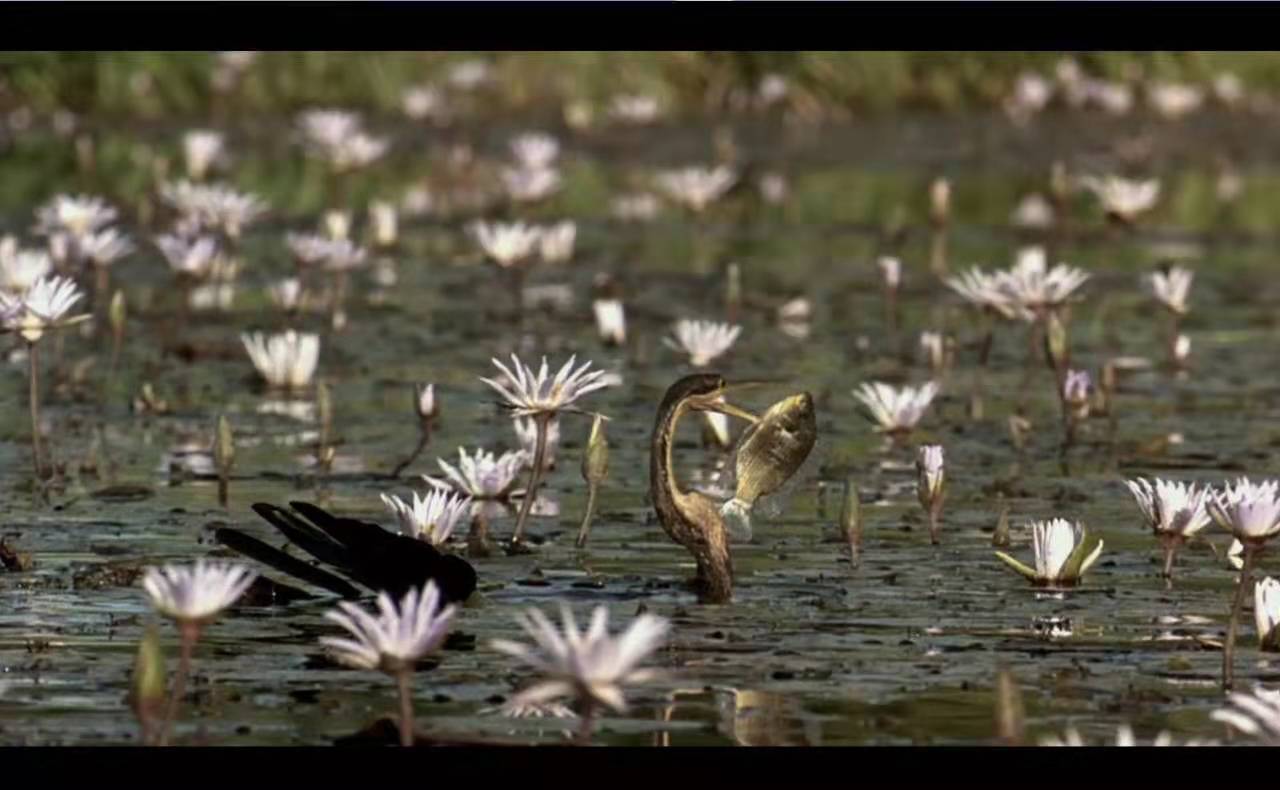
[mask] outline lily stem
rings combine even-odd
[[[552,415],[548,412],[541,412],[532,416],[536,426],[536,446],[528,485],[523,499],[511,542],[513,547],[518,545],[522,542],[525,526],[534,501],[537,496],[537,489],[541,482],[546,449],[548,423]]]
[[[398,478],[405,469],[417,460],[417,459],[426,448],[430,440],[431,431],[429,423],[423,422],[421,426],[420,434],[418,442],[412,453],[406,458],[398,463],[396,467],[390,472],[389,477],[393,479]]]
[[[1223,690],[1230,690],[1233,685],[1233,668],[1234,650],[1239,618],[1243,603],[1245,591],[1249,588],[1253,562],[1256,548],[1245,542],[1243,548],[1243,562],[1240,579],[1235,594],[1229,622],[1223,657]]]
[[[30,410],[32,425],[32,444],[33,460],[37,481],[44,479],[44,466],[42,458],[40,433],[39,374],[39,368],[38,347],[36,343],[28,343],[29,375],[30,388],[29,392]]]
[[[598,484],[593,482],[588,482],[588,488],[587,499],[584,516],[576,542],[576,547],[580,549],[585,547],[587,542],[596,504]]]
[[[400,738],[401,746],[409,747],[414,745],[414,720],[411,689],[411,669],[401,669],[396,675],[399,695],[400,711]]]
[[[594,727],[596,705],[593,699],[585,698],[582,703],[581,719],[576,741],[579,746],[588,746],[591,744]]]
[[[199,637],[199,627],[189,623],[182,623],[179,627],[181,642],[179,664],[172,691],[161,728],[159,739],[159,746],[167,746],[181,701],[185,693],[186,682],[190,671],[191,660],[195,645]]]

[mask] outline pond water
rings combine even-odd
[[[557,743],[573,725],[487,714],[527,681],[487,642],[512,635],[520,608],[607,605],[616,625],[643,609],[672,619],[671,640],[654,660],[669,676],[632,694],[629,712],[604,718],[596,742],[633,745],[990,743],[995,733],[995,674],[1006,667],[1020,684],[1032,738],[1073,727],[1097,741],[1128,721],[1140,735],[1223,736],[1207,714],[1220,705],[1220,651],[1235,575],[1203,542],[1182,551],[1171,589],[1160,576],[1160,554],[1122,480],[1140,474],[1204,480],[1275,474],[1280,377],[1275,372],[1274,235],[1266,232],[1275,154],[1247,119],[1206,114],[1180,124],[1094,123],[1048,115],[1021,131],[1000,118],[915,116],[810,131],[756,123],[718,129],[680,125],[563,136],[566,189],[521,217],[578,220],[578,249],[571,264],[536,266],[527,286],[568,285],[568,303],[528,309],[522,324],[512,320],[509,290],[464,231],[470,212],[407,218],[388,264],[394,286],[361,272],[350,287],[347,327],[335,332],[322,312],[291,323],[324,334],[318,377],[332,388],[338,446],[332,473],[316,476],[307,457],[318,428],[304,405],[289,412],[257,383],[239,332],[286,326],[262,288],[291,270],[282,231],[314,227],[316,174],[282,132],[289,120],[242,122],[231,139],[239,159],[226,180],[265,195],[283,210],[248,231],[232,308],[181,314],[168,269],[147,239],[159,230],[146,204],[146,187],[69,167],[69,142],[37,128],[10,143],[0,162],[0,183],[11,182],[1,225],[25,236],[37,201],[63,190],[91,189],[117,202],[141,250],[111,271],[130,302],[125,345],[113,376],[106,328],[73,330],[47,359],[44,408],[54,455],[67,464],[65,485],[43,502],[31,487],[26,363],[15,345],[0,420],[0,488],[6,540],[35,561],[31,570],[0,573],[0,742],[11,744],[131,744],[139,735],[125,700],[136,644],[153,613],[130,567],[228,553],[211,541],[212,528],[230,524],[278,545],[279,539],[248,505],[302,499],[394,528],[379,493],[406,495],[460,447],[514,448],[515,435],[483,383],[494,357],[590,359],[622,380],[582,402],[607,414],[611,461],[589,547],[573,548],[587,492],[577,469],[590,421],[567,414],[558,464],[543,490],[559,511],[532,519],[533,554],[475,559],[481,589],[456,620],[457,637],[415,681],[419,726],[433,736]],[[690,368],[660,341],[677,317],[724,319],[727,263],[741,267],[743,336],[715,368],[730,378],[779,382],[740,399],[757,411],[790,392],[811,391],[818,407],[819,444],[783,498],[757,511],[753,541],[733,546],[737,580],[731,605],[701,605],[687,588],[692,558],[665,536],[647,500],[649,434],[662,392]],[[946,236],[949,267],[1005,267],[1034,236],[1008,228],[1007,216],[1024,191],[1043,188],[1055,158],[1085,172],[1125,167],[1116,140],[1147,140],[1142,167],[1165,180],[1160,208],[1134,232],[1108,228],[1087,196],[1075,203],[1071,235],[1052,239],[1051,255],[1092,272],[1069,324],[1073,364],[1095,372],[1112,356],[1147,356],[1155,368],[1122,376],[1109,418],[1089,419],[1065,457],[1053,374],[1038,357],[1025,386],[1026,326],[998,325],[979,420],[969,417],[980,329],[974,313],[931,274],[926,185],[938,173],[952,179],[955,219]],[[381,675],[332,665],[317,641],[337,629],[321,617],[334,600],[313,589],[315,598],[282,606],[237,606],[204,632],[175,741],[227,745],[329,744],[395,712],[394,685]],[[745,183],[697,221],[668,206],[650,223],[610,219],[607,200],[652,167],[708,161],[728,128]],[[1007,505],[1014,556],[1030,562],[1028,519],[1079,518],[1106,544],[1080,589],[1056,595],[1037,592],[993,557],[992,530]],[[924,382],[931,376],[916,341],[923,329],[946,330],[960,344],[938,400],[904,447],[886,448],[850,393],[862,381]],[[398,198],[410,180],[432,175],[446,140],[473,140],[478,157],[503,157],[506,138],[533,120],[440,131],[394,126],[395,152],[355,193]],[[1141,275],[1169,258],[1194,267],[1191,370],[1164,370],[1164,315],[1142,287]],[[209,445],[218,413],[229,415],[238,443],[229,507],[218,507],[215,483],[169,472],[174,451]],[[949,484],[940,546],[932,546],[914,488],[914,446],[928,441],[945,445]],[[603,271],[620,280],[628,312],[628,344],[618,350],[599,343],[591,316],[592,278]],[[427,451],[395,481],[385,475],[414,448],[411,384],[433,380],[443,413]],[[155,153],[175,150],[182,127],[133,131],[106,125],[93,131],[101,162],[145,144]],[[707,479],[726,455],[702,443],[695,418],[683,423],[676,461],[685,480]],[[861,564],[852,568],[837,521],[846,478],[860,487],[865,523]],[[1241,201],[1225,209],[1204,197],[1218,150],[1231,150],[1247,182]],[[898,330],[888,330],[875,258],[890,251],[905,263]],[[1236,666],[1240,684],[1280,678],[1280,667],[1260,653],[1246,614]],[[806,338],[781,331],[775,309],[792,297],[808,297],[814,310]],[[778,206],[762,201],[753,180],[768,170],[786,175],[790,193]],[[1006,422],[1021,402],[1033,429],[1022,452],[1014,449]],[[168,404],[165,413],[138,413],[130,405],[145,382]],[[906,230],[896,239],[883,226],[901,210]],[[1229,537],[1213,525],[1205,531],[1221,555]],[[170,667],[176,663],[176,634],[163,626]],[[1052,618],[1069,619],[1069,633],[1049,633]],[[515,514],[490,525],[506,538]]]

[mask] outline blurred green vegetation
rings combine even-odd
[[[1272,52],[398,52],[311,52],[261,52],[228,92],[245,112],[283,112],[321,103],[375,111],[396,111],[405,87],[442,82],[451,66],[470,60],[482,60],[494,70],[491,94],[509,108],[551,99],[600,102],[619,92],[651,93],[679,110],[713,110],[735,90],[753,90],[766,73],[786,76],[799,101],[820,103],[841,110],[877,112],[904,106],[957,110],[998,102],[1021,71],[1032,69],[1048,75],[1062,57],[1073,56],[1090,75],[1127,80],[1153,78],[1206,82],[1225,70],[1234,73],[1254,89],[1280,86],[1280,53]],[[29,107],[37,112],[63,108],[79,113],[155,116],[203,114],[213,103],[218,54],[211,52],[0,52],[0,108]]]

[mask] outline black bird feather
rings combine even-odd
[[[474,592],[478,581],[475,571],[463,558],[441,552],[427,542],[388,531],[374,523],[336,516],[315,505],[303,502],[290,502],[291,511],[271,504],[255,503],[252,509],[282,533],[289,541],[332,569],[334,573],[289,555],[239,530],[221,527],[215,534],[216,540],[235,551],[284,573],[347,598],[360,597],[360,591],[336,575],[340,574],[373,591],[385,591],[398,599],[412,588],[419,588],[434,579],[444,603],[463,602]]]

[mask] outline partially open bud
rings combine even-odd
[[[606,478],[608,471],[609,448],[604,429],[604,415],[596,414],[593,420],[581,468],[583,478],[588,484],[597,485]]]
[[[920,334],[920,347],[930,367],[934,373],[942,373],[949,365],[950,349],[946,338],[942,333],[926,331]]]
[[[427,423],[433,420],[438,416],[439,408],[434,395],[434,383],[414,385],[414,405],[416,413],[420,421]]]
[[[1070,177],[1064,163],[1060,161],[1054,161],[1051,167],[1050,176],[1050,192],[1056,202],[1063,205],[1069,198],[1071,191]]]
[[[398,219],[395,205],[389,202],[381,201],[374,201],[369,208],[369,217],[373,232],[373,238],[375,246],[385,248],[395,245],[398,235]]]
[[[901,279],[901,263],[898,258],[887,256],[882,256],[877,262],[886,289],[890,291],[897,291],[900,285]]]
[[[1186,334],[1179,334],[1175,340],[1173,347],[1173,354],[1175,363],[1180,367],[1186,367],[1189,361],[1191,350],[1191,340]]]
[[[127,317],[125,296],[122,290],[117,290],[113,295],[109,307],[108,316],[112,333],[117,340],[123,336]]]
[[[919,448],[916,462],[917,474],[918,496],[922,506],[929,511],[940,505],[945,493],[944,449],[939,445],[924,445]]]
[[[1088,418],[1092,389],[1092,383],[1088,372],[1077,370],[1068,370],[1063,382],[1062,398],[1072,418],[1078,420],[1082,420]]]
[[[234,462],[235,452],[234,438],[231,424],[225,415],[220,415],[217,422],[217,432],[214,447],[214,459],[219,475],[224,477],[229,474]]]
[[[930,216],[933,223],[939,226],[944,225],[948,222],[950,215],[951,186],[947,179],[939,177],[932,181],[929,188],[930,204]]]
[[[1280,582],[1268,576],[1255,586],[1255,622],[1261,650],[1269,652],[1280,652],[1280,621]]]
[[[349,237],[351,218],[347,212],[339,210],[331,210],[324,214],[323,221],[324,229],[329,238],[335,241],[343,240]]]
[[[602,341],[610,345],[622,345],[626,339],[626,332],[625,315],[623,305],[619,299],[610,298],[608,299],[598,299],[593,302],[593,307],[598,332]]]
[[[132,675],[128,702],[141,727],[145,740],[154,727],[162,721],[167,695],[165,657],[162,649],[158,629],[149,624],[139,644]]]
[[[1065,323],[1057,311],[1050,310],[1047,314],[1045,320],[1045,345],[1046,355],[1054,370],[1063,370],[1069,364],[1070,358],[1069,337]]]
[[[1026,441],[1033,427],[1032,423],[1024,416],[1017,414],[1011,414],[1008,419],[1008,423],[1011,440],[1015,448],[1020,451],[1025,447]]]
[[[918,480],[917,485],[918,498],[928,517],[932,542],[938,544],[938,521],[945,495],[944,449],[939,445],[924,445],[919,448],[916,463]]]

